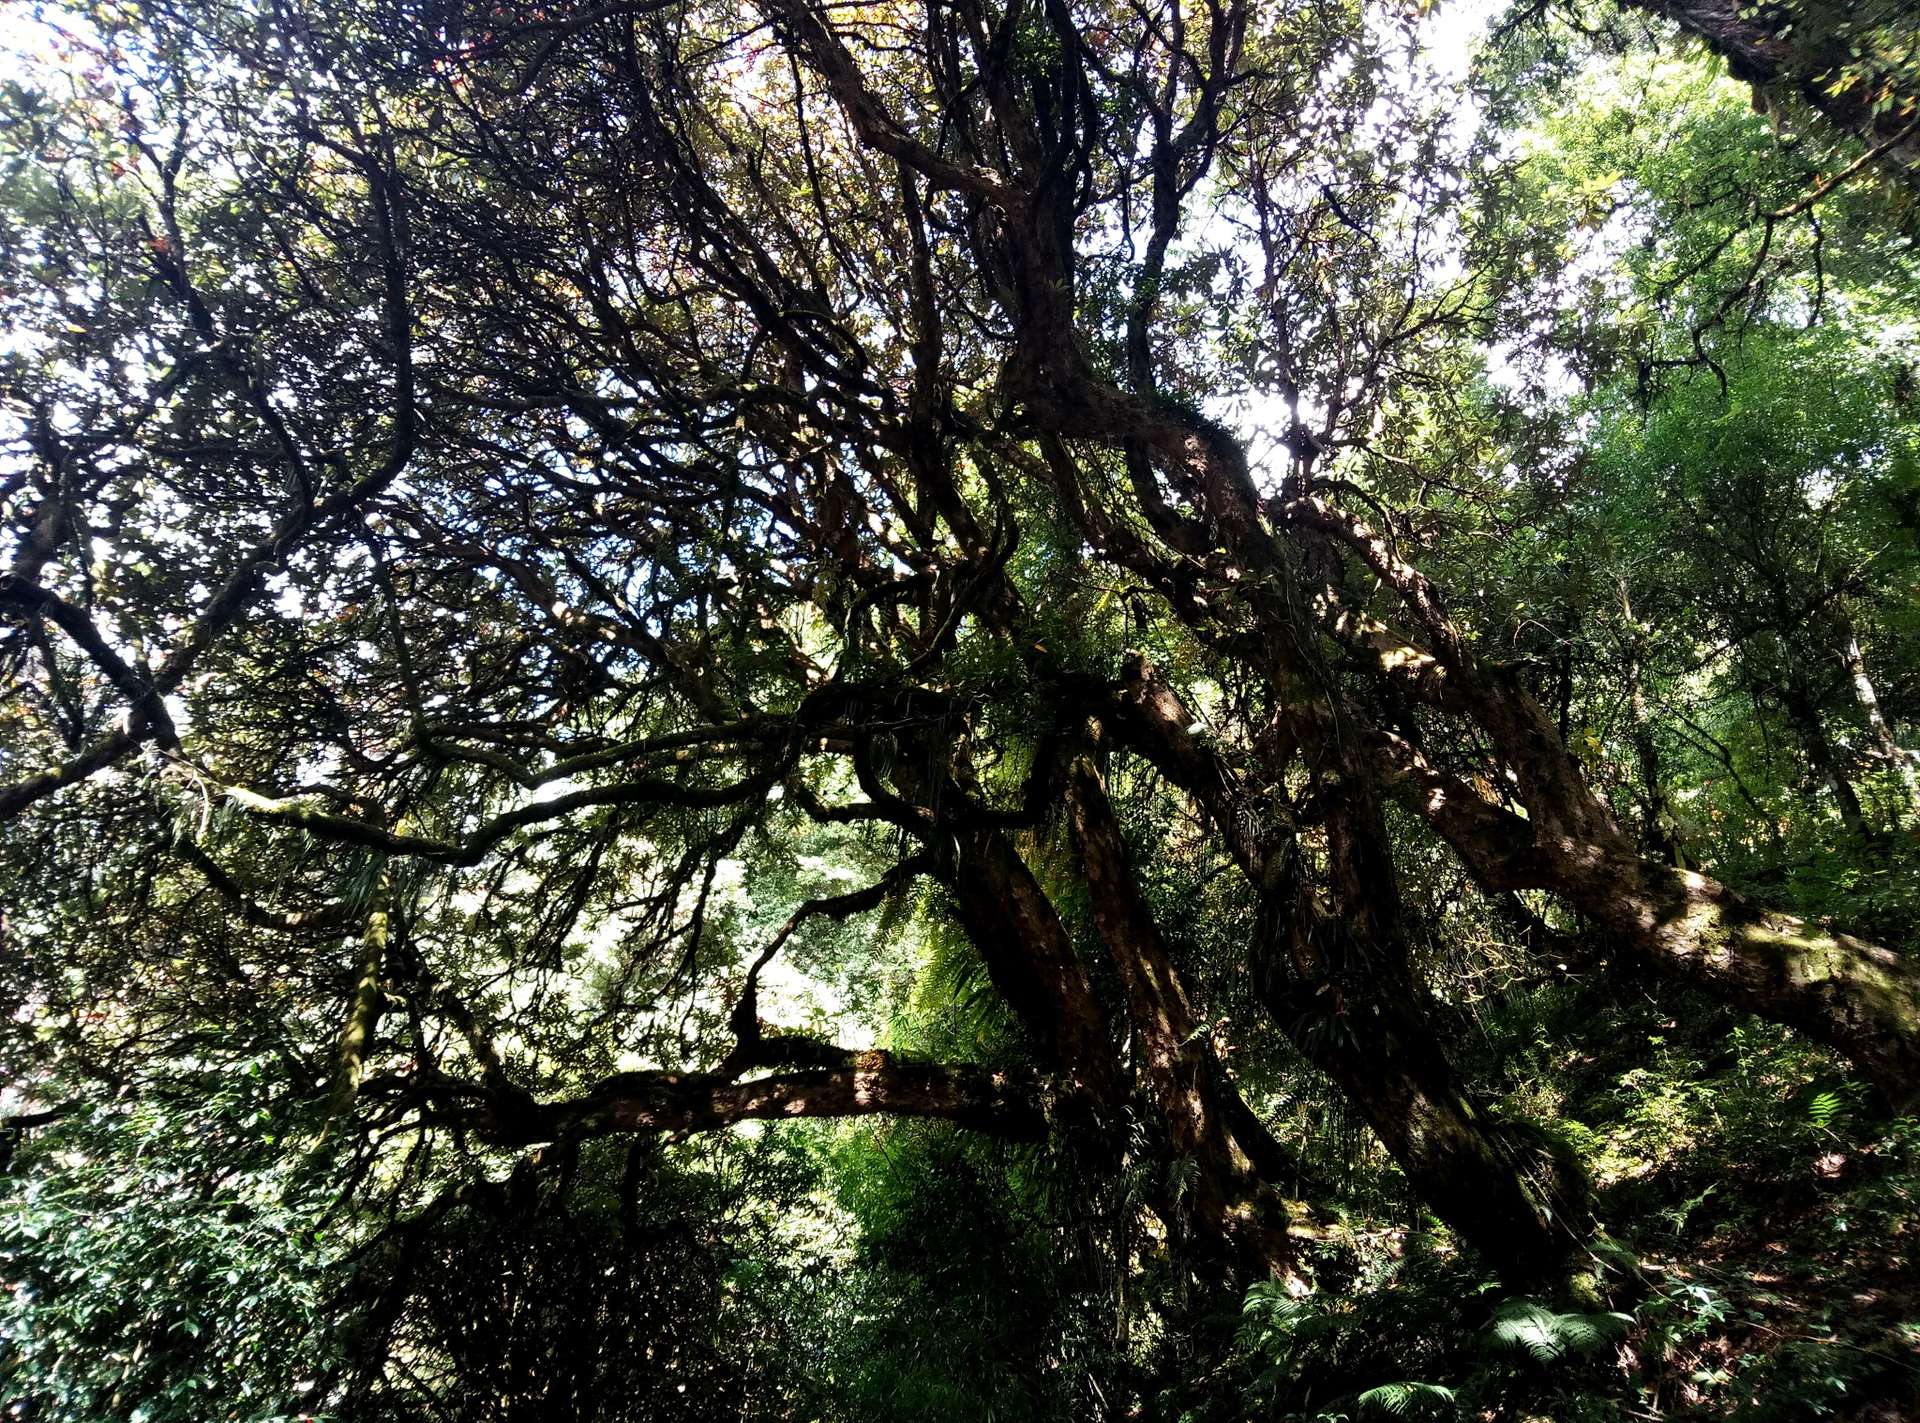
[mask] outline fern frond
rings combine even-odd
[[[1550,1364],[1569,1354],[1586,1354],[1624,1335],[1633,1323],[1631,1316],[1616,1312],[1557,1312],[1535,1300],[1515,1299],[1503,1303],[1496,1311],[1487,1331],[1493,1345],[1516,1352],[1524,1351],[1543,1364]]]
[[[1455,1395],[1451,1389],[1441,1385],[1415,1381],[1404,1381],[1381,1385],[1363,1392],[1355,1400],[1356,1410],[1361,1417],[1420,1418],[1441,1418],[1454,1416]]]

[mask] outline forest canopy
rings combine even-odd
[[[354,0],[51,0],[0,22],[0,1028],[0,1410],[30,1420],[1275,1419],[1897,1419],[1920,1401],[1920,24],[1907,0],[1138,0]]]

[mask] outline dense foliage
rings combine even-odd
[[[1629,0],[1454,8],[1359,0],[988,3],[69,0],[8,19],[0,106],[0,998],[0,1411],[38,1420],[815,1419],[1898,1419],[1920,1401],[1920,355],[1920,25],[1900,0]]]

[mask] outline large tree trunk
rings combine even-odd
[[[1119,1150],[1111,1129],[1124,1095],[1113,1030],[1090,975],[1047,894],[1007,836],[997,829],[965,829],[944,837],[934,855],[955,894],[957,917],[983,958],[995,986],[1022,1023],[1044,1063],[1068,1079],[1108,1147]],[[1207,1267],[1254,1278],[1293,1270],[1292,1209],[1262,1180],[1296,1176],[1279,1145],[1263,1132],[1209,1053],[1192,1089],[1200,1096],[1182,1095],[1173,1059],[1147,1065],[1163,1139],[1188,1169],[1158,1181],[1148,1202],[1173,1233],[1184,1235]],[[1129,1019],[1152,1040],[1162,1033],[1156,1019],[1136,1005],[1133,979],[1152,979],[1159,995],[1178,987],[1162,954],[1155,963],[1156,941],[1128,940],[1146,956],[1116,953],[1116,967],[1129,994]],[[1123,863],[1105,860],[1095,901],[1138,913],[1137,893]]]
[[[991,981],[1025,1028],[1044,1064],[1068,1076],[1088,1101],[1102,1108],[1115,1106],[1121,1093],[1112,1030],[1086,969],[1043,890],[1003,832],[965,831],[952,838],[950,879],[961,924],[984,961]]]
[[[1463,800],[1433,768],[1408,763],[1390,736],[1382,765],[1491,889],[1546,886],[1598,916],[1602,907],[1644,959],[1771,1017],[1790,1022],[1855,1058],[1896,1102],[1913,1101],[1920,1048],[1920,977],[1888,951],[1816,930],[1784,916],[1758,914],[1712,881],[1634,855],[1603,801],[1588,787],[1552,721],[1511,677],[1477,668],[1471,647],[1430,582],[1362,521],[1318,498],[1262,499],[1241,443],[1217,423],[1174,401],[1124,391],[1098,376],[1074,325],[1072,225],[1062,185],[1017,155],[1012,175],[950,159],[926,147],[892,119],[845,47],[797,0],[769,0],[794,28],[798,48],[824,77],[861,141],[913,168],[934,186],[971,195],[996,216],[982,232],[1003,277],[995,284],[1016,340],[1000,372],[1000,393],[1028,429],[1058,441],[1085,440],[1147,463],[1180,502],[1142,498],[1140,512],[1167,549],[1193,551],[1169,558],[1084,498],[1067,463],[1050,461],[1044,473],[1094,549],[1147,577],[1197,636],[1217,646],[1259,644],[1263,663],[1310,651],[1298,617],[1304,603],[1356,659],[1367,659],[1382,691],[1469,719],[1491,740],[1529,815],[1519,818],[1467,790]],[[1337,585],[1316,586],[1276,532],[1337,540],[1395,594],[1429,647],[1420,647],[1349,603]],[[1740,21],[1736,5],[1705,0],[1721,21]]]
[[[1864,838],[1871,832],[1858,794],[1842,767],[1836,750],[1827,732],[1814,695],[1802,671],[1792,662],[1793,652],[1783,643],[1783,651],[1787,660],[1787,672],[1779,692],[1789,721],[1801,743],[1809,763],[1831,789],[1843,823],[1853,835]]]
[[[1100,773],[1090,755],[1080,755],[1069,768],[1066,805],[1088,888],[1095,925],[1109,952],[1127,1000],[1136,1063],[1158,1105],[1173,1153],[1193,1171],[1184,1206],[1200,1237],[1221,1244],[1277,1273],[1291,1268],[1290,1207],[1260,1174],[1256,1158],[1273,1156],[1271,1139],[1241,1103],[1203,1028],[1195,1020],[1186,990],[1139,888]]]
[[[1256,985],[1278,1021],[1302,1052],[1345,1091],[1422,1200],[1513,1287],[1560,1284],[1586,1226],[1577,1205],[1584,1192],[1562,1175],[1544,1154],[1529,1155],[1512,1133],[1504,1133],[1473,1106],[1432,1028],[1426,995],[1411,971],[1399,916],[1397,888],[1377,805],[1365,783],[1355,779],[1340,787],[1327,823],[1331,912],[1321,911],[1303,882],[1296,886],[1284,956],[1267,954]]]
[[[1528,801],[1526,818],[1489,803],[1463,782],[1433,768],[1402,738],[1381,734],[1373,738],[1374,766],[1412,808],[1452,845],[1482,887],[1493,892],[1540,887],[1554,892],[1602,927],[1614,949],[1761,1017],[1795,1027],[1853,1060],[1893,1106],[1906,1109],[1920,1103],[1920,970],[1895,951],[1755,905],[1704,874],[1659,863],[1640,854],[1618,826],[1590,835],[1567,833],[1566,825],[1589,823],[1593,812],[1576,806],[1557,816],[1538,794]]]
[[[1441,653],[1428,657],[1399,638],[1380,653],[1398,665],[1424,657],[1438,668],[1395,683],[1448,711],[1463,713],[1488,736],[1526,813],[1524,817],[1493,803],[1462,781],[1430,765],[1409,739],[1383,730],[1369,734],[1372,767],[1454,847],[1482,887],[1493,892],[1535,887],[1555,893],[1607,928],[1618,946],[1658,972],[1681,978],[1760,1016],[1795,1027],[1853,1059],[1896,1108],[1920,1103],[1920,968],[1892,950],[1757,907],[1707,876],[1643,857],[1587,780],[1548,715],[1510,672],[1482,667],[1440,604],[1436,590],[1360,521],[1313,501],[1297,501],[1297,519],[1343,540],[1400,598]]]
[[[629,1072],[609,1077],[574,1099],[547,1104],[497,1093],[451,1117],[493,1144],[514,1146],[619,1133],[704,1132],[744,1121],[889,1115],[938,1118],[1014,1140],[1041,1141],[1049,1131],[1048,1099],[1040,1084],[1023,1075],[972,1065],[902,1061],[886,1053],[841,1051],[834,1065],[741,1081],[726,1073]]]
[[[1706,875],[1591,846],[1557,847],[1551,856],[1559,868],[1556,887],[1569,901],[1608,932],[1612,942],[1652,968],[1683,979],[1758,1016],[1792,1026],[1841,1052],[1859,1066],[1892,1106],[1907,1110],[1920,1103],[1920,973],[1898,952],[1755,905]]]
[[[1330,915],[1315,906],[1286,847],[1250,834],[1246,805],[1236,803],[1232,774],[1189,730],[1192,719],[1176,694],[1137,660],[1105,711],[1120,737],[1201,803],[1227,836],[1235,858],[1261,899],[1271,930],[1254,965],[1257,991],[1293,1044],[1352,1101],[1423,1201],[1513,1284],[1549,1283],[1561,1271],[1577,1241],[1574,1225],[1559,1218],[1567,1192],[1551,1179],[1531,1180],[1529,1163],[1471,1104],[1423,1009],[1424,995],[1413,979],[1399,922],[1397,887],[1376,802],[1360,778],[1333,787],[1328,831],[1335,907]]]

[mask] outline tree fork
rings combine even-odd
[[[1920,968],[1893,951],[1844,934],[1826,932],[1791,915],[1760,909],[1714,879],[1643,856],[1590,784],[1545,710],[1507,670],[1481,666],[1424,576],[1401,562],[1365,524],[1317,501],[1294,501],[1294,518],[1348,546],[1397,595],[1441,654],[1449,708],[1464,713],[1489,739],[1509,771],[1526,816],[1515,815],[1431,766],[1407,739],[1377,730],[1368,734],[1370,768],[1452,845],[1483,889],[1542,888],[1559,895],[1610,931],[1618,943],[1653,970],[1683,979],[1756,1015],[1796,1028],[1855,1061],[1896,1110],[1920,1104]]]
[[[1255,969],[1255,988],[1288,1038],[1352,1100],[1422,1199],[1516,1284],[1546,1283],[1561,1274],[1579,1238],[1556,1214],[1573,1191],[1530,1182],[1518,1154],[1474,1108],[1421,1008],[1397,919],[1397,893],[1376,804],[1364,780],[1353,776],[1330,788],[1329,838],[1335,866],[1335,912],[1327,914],[1314,905],[1288,847],[1249,835],[1234,796],[1232,772],[1188,730],[1191,718],[1175,693],[1137,658],[1105,711],[1119,735],[1204,806],[1234,850],[1234,858],[1260,898],[1272,938]],[[1328,997],[1335,999],[1336,1022],[1327,1023]],[[1286,957],[1271,952],[1285,941]]]

